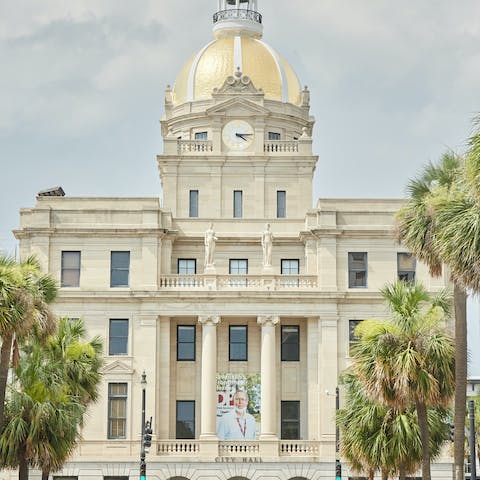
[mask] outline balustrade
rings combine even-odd
[[[178,154],[199,153],[209,153],[213,151],[213,145],[212,141],[208,140],[178,140],[177,145],[178,150]]]
[[[219,444],[219,452],[220,456],[237,456],[241,457],[250,456],[256,456],[259,452],[259,441],[233,441],[227,442],[222,440]]]
[[[188,455],[197,454],[199,451],[199,442],[192,440],[170,440],[166,441],[157,441],[157,455],[167,455],[171,456],[182,455]]]
[[[278,140],[274,141],[269,141],[264,144],[264,152],[269,153],[297,153],[299,150],[299,144],[297,140],[285,141]]]

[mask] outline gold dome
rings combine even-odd
[[[249,76],[256,88],[262,88],[265,94],[265,98],[272,99],[299,105],[301,101],[301,86],[295,73],[286,60],[260,39],[236,35],[218,39],[211,42],[190,59],[181,70],[176,80],[173,91],[173,100],[176,105],[190,101],[201,100],[210,98],[214,88],[220,88],[228,76],[233,75],[239,69],[245,75]]]

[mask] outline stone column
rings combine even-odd
[[[275,327],[280,321],[279,316],[262,316],[257,318],[257,323],[262,326],[261,343],[261,427],[260,440],[278,441],[277,428],[277,393],[276,370],[276,334]]]
[[[217,352],[217,335],[216,328],[220,321],[220,317],[216,316],[202,316],[198,318],[200,324],[202,324],[202,341],[201,374],[201,428],[200,439],[207,441],[217,441],[216,432],[216,386]]]

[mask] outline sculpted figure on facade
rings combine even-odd
[[[273,235],[270,229],[270,224],[266,224],[266,230],[263,232],[261,241],[263,252],[263,267],[271,267],[272,263],[272,255],[273,239]]]
[[[213,223],[210,223],[209,228],[206,230],[204,239],[205,251],[205,267],[210,267],[214,265],[214,261],[215,245],[218,238],[217,238],[213,229]]]

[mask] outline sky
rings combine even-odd
[[[10,231],[18,226],[20,208],[34,206],[36,192],[60,184],[69,196],[160,196],[160,185],[155,157],[162,149],[159,120],[163,114],[164,89],[173,83],[183,63],[212,38],[211,27],[217,0],[172,1],[162,0],[0,0],[0,249],[12,253],[16,245]],[[474,119],[480,113],[480,2],[476,0],[310,0],[258,0],[264,23],[264,40],[289,60],[301,80],[311,91],[311,111],[317,121],[314,131],[314,151],[320,156],[314,183],[314,198],[402,198],[408,181],[429,161],[435,161],[447,149],[464,152]]]

